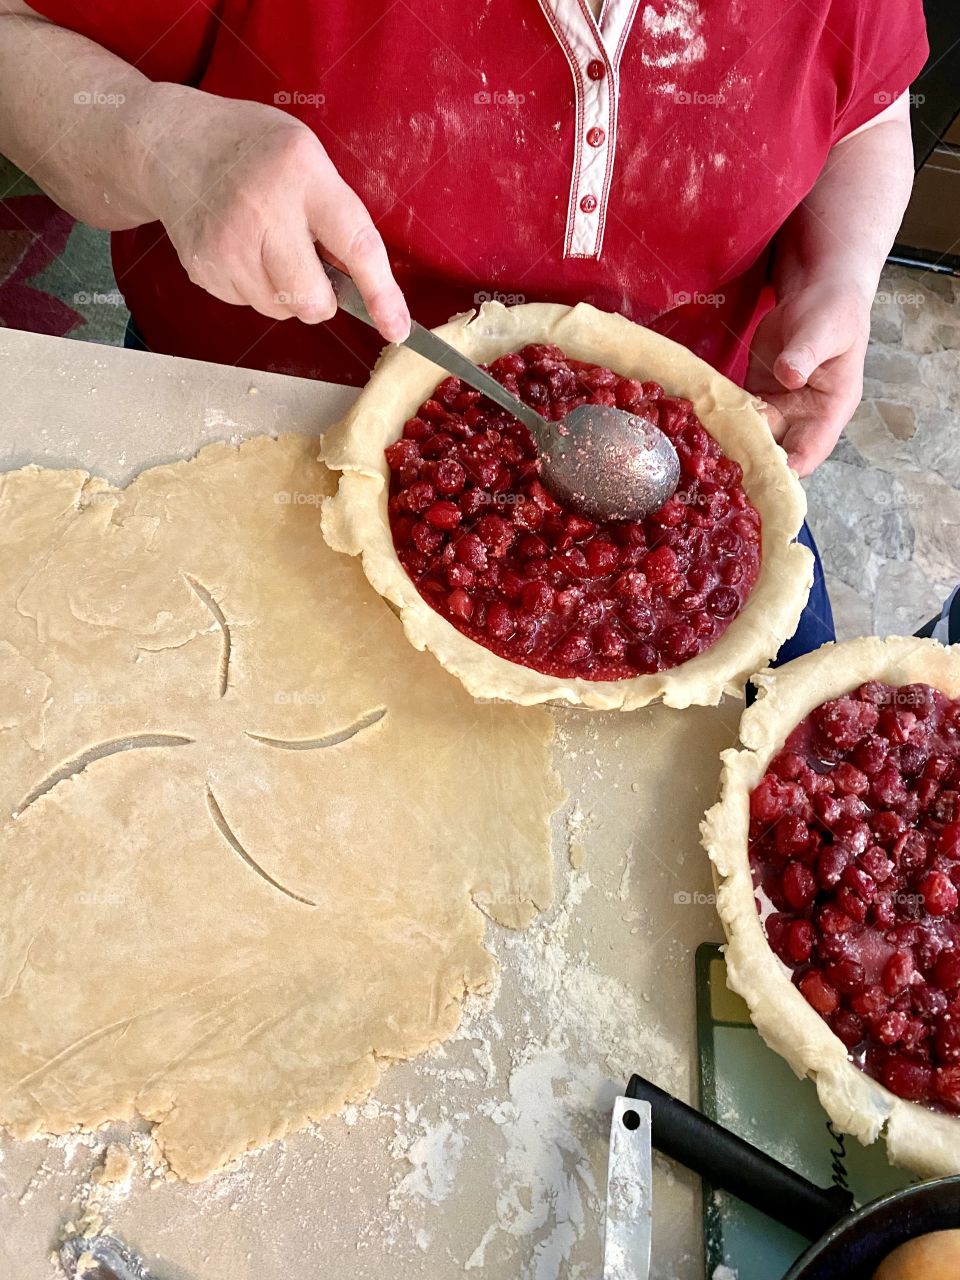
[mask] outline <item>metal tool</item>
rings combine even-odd
[[[540,456],[542,481],[554,495],[597,520],[638,520],[658,509],[675,492],[679,479],[679,458],[671,441],[653,423],[622,410],[606,406],[587,404],[576,407],[559,422],[549,422],[452,346],[414,320],[410,334],[403,344],[473,387],[520,420],[530,431]],[[359,291],[352,279],[331,265],[323,263],[340,307],[354,317],[375,328]]]
[[[615,1099],[611,1125],[608,1169],[602,1280],[648,1280],[651,1260],[652,1214],[652,1134],[651,1108],[648,1103],[621,1096]]]
[[[83,1237],[71,1237],[61,1247],[59,1253],[60,1262],[69,1280],[151,1280],[150,1274],[141,1260],[125,1245],[117,1239],[104,1235]]]

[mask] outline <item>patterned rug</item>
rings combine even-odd
[[[57,207],[34,183],[0,156],[0,326],[121,346],[128,315],[111,268],[108,234],[85,226]]]

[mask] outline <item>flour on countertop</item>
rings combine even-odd
[[[396,1186],[391,1195],[391,1207],[397,1207],[406,1196],[417,1196],[433,1204],[438,1204],[447,1198],[454,1184],[458,1165],[463,1154],[465,1142],[464,1134],[456,1129],[451,1121],[445,1120],[435,1125],[422,1123],[422,1134],[405,1149],[404,1156],[412,1167]]]
[[[60,1238],[64,1241],[77,1237],[91,1237],[100,1235],[104,1231],[111,1206],[129,1194],[138,1163],[129,1146],[116,1142],[103,1143],[103,1135],[92,1134],[87,1136],[101,1139],[97,1145],[103,1148],[98,1152],[99,1160],[87,1177],[75,1190],[75,1202],[70,1216],[60,1226]]]
[[[602,1227],[609,1118],[612,1102],[634,1070],[646,1072],[672,1091],[683,1092],[687,1068],[676,1048],[650,1023],[649,1012],[624,984],[601,972],[582,951],[575,954],[570,942],[582,901],[593,888],[589,873],[569,869],[560,904],[521,933],[499,932],[487,941],[518,989],[520,1031],[510,1049],[506,1082],[499,1078],[497,1059],[503,1060],[505,1032],[496,1011],[503,977],[489,995],[469,997],[455,1037],[415,1062],[416,1076],[429,1082],[423,1101],[385,1107],[374,1100],[345,1107],[340,1118],[351,1127],[365,1120],[388,1123],[392,1130],[387,1147],[399,1166],[384,1208],[367,1219],[361,1233],[361,1247],[374,1242],[391,1250],[423,1249],[425,1210],[445,1202],[449,1214],[461,1210],[459,1172],[476,1143],[496,1151],[494,1218],[480,1225],[475,1241],[467,1241],[462,1268],[471,1272],[502,1263],[504,1255],[516,1260],[518,1280],[549,1280],[573,1272],[575,1248],[589,1236],[596,1252]],[[483,1095],[470,1112],[459,1109],[462,1084],[472,1074]],[[564,823],[576,829],[588,818],[576,804]],[[483,1069],[470,1073],[461,1064],[465,1053]],[[477,1116],[489,1121],[490,1133],[477,1132]]]
[[[621,983],[599,971],[584,955],[571,955],[567,939],[580,902],[592,886],[588,873],[572,871],[560,908],[522,933],[502,939],[502,962],[519,976],[525,1005],[539,1012],[546,1029],[512,1052],[508,1102],[500,1101],[489,1113],[506,1142],[506,1152],[497,1181],[496,1224],[489,1225],[467,1262],[479,1267],[498,1231],[508,1236],[536,1236],[537,1244],[523,1280],[551,1280],[562,1273],[588,1222],[601,1223],[603,1188],[597,1181],[597,1170],[604,1166],[611,1103],[634,1069],[654,1074],[673,1092],[682,1089],[685,1071],[675,1047],[647,1024],[631,992]],[[585,1050],[590,1062],[580,1060]]]
[[[620,901],[626,901],[629,896],[629,886],[634,863],[635,845],[631,840],[625,852],[623,867],[617,892],[617,896]]]
[[[241,431],[241,425],[218,407],[207,407],[204,409],[203,420],[205,429],[213,429],[228,428]]]
[[[593,816],[589,814],[584,814],[579,802],[576,800],[566,816],[566,825],[570,866],[578,870],[582,867],[585,855],[585,850],[583,840],[583,829]]]

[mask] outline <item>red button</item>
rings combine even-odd
[[[597,207],[597,200],[595,196],[591,195],[585,195],[580,202],[580,209],[585,213],[593,213]]]
[[[592,80],[597,81],[603,79],[605,75],[605,65],[599,60],[591,60],[586,67],[588,77]]]
[[[606,139],[605,131],[601,128],[597,127],[593,127],[586,133],[586,140],[589,145],[593,147],[600,147]]]

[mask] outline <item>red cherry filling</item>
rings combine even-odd
[[[743,491],[741,467],[725,456],[699,422],[689,401],[665,396],[659,384],[622,377],[608,369],[569,359],[555,345],[531,344],[492,362],[489,372],[552,421],[585,402],[615,405],[655,422],[675,444],[681,461],[681,487],[667,503],[642,522],[595,522],[555,501],[540,482],[540,465],[529,432],[519,421],[453,377],[446,379],[405,425],[402,437],[385,450],[391,473],[389,516],[398,558],[426,601],[462,632],[504,658],[555,676],[618,680],[679,665],[713,644],[739,612],[757,580],[760,558],[760,516]]]
[[[772,949],[789,968],[800,991],[846,1046],[855,1063],[899,1096],[960,1114],[960,703],[923,684],[896,687],[871,681],[847,695],[822,704],[795,728],[752,793],[750,803],[750,856],[758,905]]]

